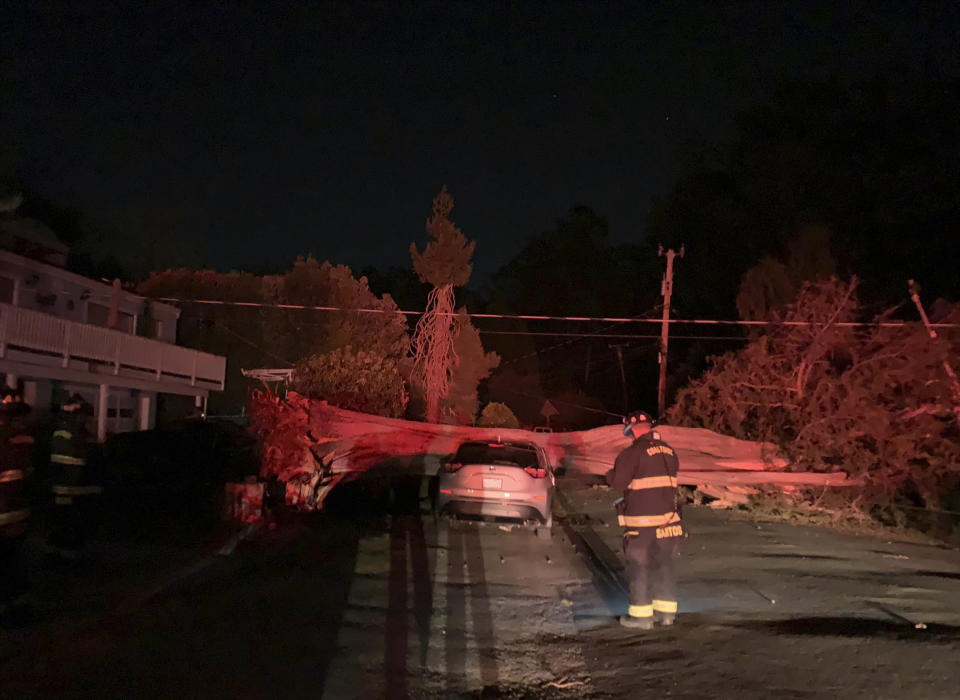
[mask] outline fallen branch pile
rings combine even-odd
[[[318,507],[334,483],[372,469],[435,474],[443,458],[453,453],[462,442],[469,440],[529,441],[543,446],[553,466],[602,476],[612,465],[617,454],[630,443],[618,426],[607,426],[586,431],[563,433],[538,433],[514,429],[481,428],[413,422],[348,411],[290,392],[283,401],[271,393],[255,393],[251,403],[251,425],[262,444],[261,478],[286,482],[287,503],[309,509]],[[746,487],[764,484],[778,486],[842,486],[851,484],[844,473],[812,473],[784,471],[789,466],[773,445],[735,439],[701,428],[658,427],[662,437],[676,449],[681,461],[680,484],[703,487],[708,493],[743,494]]]
[[[942,334],[927,334],[921,324],[889,325],[893,310],[873,318],[856,297],[857,282],[833,279],[804,284],[795,302],[783,312],[783,323],[773,323],[742,349],[714,358],[710,369],[679,392],[668,416],[672,424],[704,427],[741,438],[776,443],[797,470],[828,472],[841,469],[863,484],[862,488],[842,494],[851,498],[848,507],[865,512],[877,509],[945,508],[951,495],[960,492],[960,403],[950,361],[960,349],[960,334],[947,327]],[[960,305],[937,304],[934,320],[947,323],[960,322]]]

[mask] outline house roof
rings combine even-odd
[[[0,260],[39,273],[45,274],[86,286],[97,296],[109,298],[113,293],[112,285],[104,282],[83,276],[60,267],[39,261],[8,251],[0,249]],[[178,319],[181,311],[172,305],[150,300],[153,310]],[[147,302],[147,298],[124,289],[120,291],[123,297],[138,304]]]
[[[65,255],[69,252],[69,247],[61,241],[51,229],[41,222],[30,218],[24,218],[0,217],[0,244],[8,238],[16,236],[40,245],[55,252]]]

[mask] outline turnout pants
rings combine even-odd
[[[60,497],[55,502],[52,517],[52,525],[49,542],[60,556],[70,559],[79,557],[85,543],[86,527],[86,516],[83,499],[75,497],[69,498]]]
[[[50,534],[50,543],[60,556],[70,559],[78,559],[85,544],[87,525],[93,514],[91,499],[94,495],[102,493],[102,487],[95,485],[55,484],[51,487],[54,498],[52,530]]]
[[[25,535],[6,536],[0,526],[0,605],[10,602],[15,598],[25,592],[27,588],[27,584],[23,569],[23,550]]]
[[[630,587],[629,598],[629,616],[639,618],[652,618],[655,613],[660,617],[672,617],[678,611],[675,570],[675,560],[682,537],[682,525],[677,523],[663,527],[648,527],[628,530],[623,539]]]

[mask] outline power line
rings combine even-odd
[[[550,398],[545,398],[551,403],[557,403],[576,407],[586,411],[614,417],[621,419],[623,418],[623,414],[614,413],[609,411],[593,408],[576,403],[560,399]],[[505,389],[510,393],[523,396],[530,398],[542,399],[544,396],[538,396],[510,388]]]
[[[737,320],[695,319],[666,319],[639,317],[605,317],[480,313],[469,313],[470,317],[476,319],[496,319],[550,321],[597,322],[617,324],[624,323],[639,323],[695,325],[732,326],[753,326],[757,327],[778,326],[804,327],[829,325],[842,328],[874,327],[893,328],[905,327],[915,322],[900,321],[870,322],[838,322],[827,324],[808,321],[759,321]],[[161,302],[181,304],[215,305],[293,310],[305,310],[335,312],[390,314],[417,316],[423,315],[423,311],[393,309],[355,308],[332,306],[285,304],[271,304],[256,302],[190,299],[163,297],[154,300]],[[960,328],[960,323],[930,323],[931,328],[955,329]],[[455,313],[444,314],[453,317],[459,315]]]
[[[544,353],[563,347],[567,347],[587,337],[595,336],[599,337],[597,333],[584,334],[571,340],[564,341],[545,348],[535,350],[505,362],[502,366],[506,366],[534,356],[538,356]],[[600,329],[599,333],[611,329],[615,324],[609,324]],[[660,307],[658,306],[645,313],[649,314],[653,313]],[[641,315],[634,317],[639,319],[644,317]]]
[[[271,352],[265,348],[238,333],[223,323],[218,321],[217,325],[248,345],[263,352],[265,355],[282,362],[292,368],[294,365],[287,360]]]
[[[521,331],[477,330],[480,334],[489,335],[545,336],[550,337],[576,337],[580,339],[586,338],[627,339],[659,339],[660,335],[619,334],[591,333]],[[684,335],[682,336],[671,336],[671,339],[688,340],[732,340],[740,342],[748,342],[750,338],[739,336],[717,336],[695,335]],[[553,348],[544,348],[548,350]]]

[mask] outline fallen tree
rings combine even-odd
[[[862,488],[841,494],[835,508],[869,514],[904,525],[912,509],[948,508],[946,499],[960,488],[960,412],[948,359],[957,355],[960,339],[953,327],[931,337],[920,323],[895,323],[892,311],[873,317],[857,298],[857,279],[845,282],[834,278],[803,285],[795,301],[744,349],[713,358],[710,370],[680,391],[668,415],[671,423],[704,427],[742,438],[776,444],[798,470],[829,473],[842,469],[863,484]],[[948,325],[960,322],[960,306],[935,305],[934,320]],[[821,493],[797,493],[797,502],[823,502]]]
[[[326,494],[336,483],[374,469],[388,473],[394,470],[434,475],[443,459],[454,452],[466,440],[523,441],[542,445],[553,467],[601,475],[611,468],[618,453],[630,443],[617,425],[570,433],[538,433],[517,429],[469,427],[416,422],[349,411],[290,392],[284,400],[269,392],[255,393],[250,402],[251,425],[262,444],[261,478],[285,482],[288,504],[308,509],[320,507]],[[810,473],[785,470],[789,465],[773,444],[740,440],[700,428],[659,427],[658,431],[677,451],[681,461],[680,484],[715,490],[726,490],[764,484],[778,486],[844,486],[852,483],[842,472]]]

